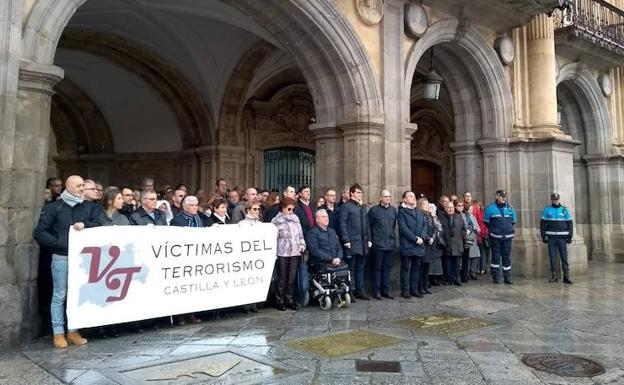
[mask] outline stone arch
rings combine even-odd
[[[245,106],[247,93],[250,85],[253,79],[256,74],[256,70],[273,51],[276,48],[264,41],[260,41],[246,52],[238,62],[228,81],[221,104],[219,115],[219,120],[217,133],[220,144],[234,144],[240,137],[238,133],[242,126],[243,110]]]
[[[70,79],[65,78],[55,86],[55,94],[52,99],[51,127],[57,140],[57,149],[59,153],[71,154],[88,153],[92,154],[99,153],[114,153],[112,134],[104,116],[92,99]]]
[[[215,143],[213,120],[204,98],[174,66],[168,63],[164,62],[162,58],[145,47],[127,39],[97,31],[81,29],[66,29],[62,35],[59,46],[64,48],[79,50],[106,57],[118,65],[141,77],[164,98],[174,113],[179,126],[182,131],[183,147],[190,148]]]
[[[557,78],[558,87],[564,87],[576,100],[577,104],[588,107],[583,109],[582,118],[585,128],[584,137],[574,139],[582,139],[588,155],[595,155],[608,154],[611,150],[612,145],[611,124],[607,105],[598,84],[588,69],[578,63],[569,63],[560,68]]]
[[[336,8],[331,0],[305,1],[268,0],[260,2],[255,0],[233,0],[226,4],[240,11],[268,31],[287,52],[291,53],[304,75],[312,93],[319,126],[335,126],[355,122],[383,123],[383,102],[381,92],[370,59],[357,35],[346,19]],[[24,24],[23,57],[28,60],[44,64],[52,64],[57,44],[72,15],[86,0],[38,0]]]
[[[410,51],[406,60],[404,86],[406,94],[404,100],[408,101],[413,77],[419,62],[427,50],[436,45],[436,53],[453,62],[459,62],[464,65],[447,67],[442,75],[447,82],[451,82],[462,89],[466,83],[476,88],[480,105],[482,131],[472,133],[472,137],[465,139],[476,140],[483,138],[498,139],[511,137],[513,121],[513,106],[511,93],[506,81],[505,72],[495,51],[476,29],[466,26],[453,18],[434,23],[428,30],[425,35],[416,42]],[[470,117],[475,111],[471,110],[472,106],[463,99],[453,101],[453,108],[457,117],[456,132],[459,135],[463,128],[471,123]],[[445,60],[436,60],[436,67],[440,64],[444,65]],[[453,48],[460,46],[461,55]],[[459,99],[462,95],[455,95]],[[437,49],[440,44],[442,49]]]

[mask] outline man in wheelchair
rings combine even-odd
[[[316,211],[316,226],[306,234],[306,242],[310,256],[310,290],[313,298],[319,301],[321,309],[330,310],[333,301],[338,307],[347,306],[351,303],[351,297],[349,293],[350,277],[349,267],[342,260],[343,255],[342,248],[337,234],[329,225],[329,214],[323,209]]]

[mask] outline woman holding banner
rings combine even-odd
[[[288,307],[294,310],[299,310],[299,306],[294,298],[295,286],[295,281],[300,260],[301,254],[305,251],[306,247],[303,232],[299,218],[294,212],[297,203],[293,198],[285,197],[281,202],[281,212],[271,221],[278,229],[277,252],[277,257],[278,285],[275,298],[277,309],[283,311]]]
[[[245,208],[245,218],[237,223],[240,225],[250,225],[252,226],[258,223],[261,223],[260,216],[260,203],[254,200],[246,201]],[[254,312],[254,313],[258,312],[258,304],[254,303],[252,304],[244,305],[242,309],[244,313]]]

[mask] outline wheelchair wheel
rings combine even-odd
[[[309,291],[306,291],[303,296],[303,300],[301,304],[301,307],[306,307],[309,303],[310,299],[310,295]]]
[[[326,311],[330,310],[332,305],[331,299],[329,296],[325,296],[321,298],[320,297],[319,304],[321,309],[325,311]]]
[[[344,307],[349,307],[351,303],[351,297],[349,293],[345,293],[344,296],[344,303],[345,301]]]

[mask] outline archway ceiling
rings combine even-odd
[[[177,67],[209,101],[212,111],[218,112],[227,83],[236,64],[248,49],[262,39],[278,46],[277,42],[263,29],[237,10],[217,1],[195,0],[88,0],[73,16],[68,26],[102,31],[130,39],[149,48]]]

